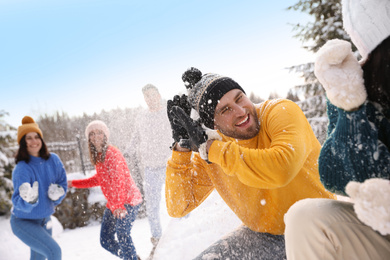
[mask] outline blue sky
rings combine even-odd
[[[267,1],[263,0],[244,1],[222,0],[179,0],[140,0],[136,1],[128,0],[0,0],[0,109],[10,113],[4,120],[17,128],[25,114],[36,118],[42,114],[52,114],[56,111],[65,112],[71,116],[94,113],[115,108],[146,106],[141,91],[142,86],[148,83],[156,84],[165,100],[185,90],[181,76],[188,67],[195,66],[204,73],[211,72],[233,77],[248,93],[252,92],[266,99],[272,90],[284,94],[299,81],[297,75],[287,73],[286,67],[314,60],[312,54],[303,49],[299,40],[293,37],[292,24],[307,22],[311,18],[296,11],[286,11],[287,7],[295,4],[298,0]]]

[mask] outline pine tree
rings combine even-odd
[[[15,129],[4,121],[3,118],[7,113],[4,111],[0,111],[0,216],[3,215],[8,214],[12,206],[11,197],[13,192],[12,177],[12,172],[14,164],[13,156],[16,150],[16,138],[15,140],[16,133],[16,129]]]
[[[350,38],[343,29],[342,25],[341,0],[301,0],[296,4],[286,9],[307,13],[314,18],[314,22],[310,22],[305,25],[297,24],[292,29],[297,32],[294,36],[304,44],[304,48],[314,53],[328,41],[335,38],[350,41]],[[290,90],[289,95],[303,97],[303,100],[297,103],[304,112],[310,123],[319,141],[323,143],[326,137],[327,120],[326,111],[326,101],[325,92],[321,85],[316,78],[314,74],[314,63],[310,63],[293,66],[290,70],[301,75],[305,83],[297,86]],[[352,50],[357,50],[354,46]]]
[[[265,100],[260,97],[256,95],[252,92],[251,92],[249,96],[249,98],[252,102],[256,104],[259,103],[263,102]]]

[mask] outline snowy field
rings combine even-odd
[[[192,212],[187,217],[179,219],[175,219],[168,216],[165,205],[165,200],[162,198],[160,212],[163,231],[163,235],[156,250],[154,260],[181,260],[192,259],[214,242],[240,225],[240,221],[222,200],[215,191],[206,200],[203,204]],[[86,227],[71,230],[69,229],[63,230],[61,224],[54,218],[54,224],[53,235],[62,249],[62,260],[68,260],[119,259],[106,251],[101,247],[99,241],[100,227],[99,222]],[[0,260],[18,260],[29,259],[29,248],[15,236],[14,236],[10,227],[9,218],[0,217]],[[143,260],[148,257],[152,246],[150,239],[150,230],[147,218],[136,220],[132,231],[132,237],[138,254]]]

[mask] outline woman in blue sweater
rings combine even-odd
[[[31,249],[31,254],[30,259],[39,260],[56,260],[61,259],[61,249],[57,243],[52,237],[52,227],[51,216],[55,211],[55,206],[59,204],[65,196],[67,189],[67,179],[65,170],[60,159],[56,154],[48,152],[46,145],[42,138],[43,136],[39,127],[31,117],[25,116],[22,120],[22,125],[18,127],[17,138],[19,146],[16,156],[16,166],[13,171],[12,176],[14,191],[12,198],[13,207],[11,210],[11,226],[13,233]]]

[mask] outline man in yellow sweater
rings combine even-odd
[[[301,109],[292,101],[281,99],[271,100],[255,105],[251,102],[240,85],[230,78],[214,74],[204,74],[195,68],[191,68],[182,75],[188,89],[188,105],[184,96],[168,101],[168,113],[175,142],[172,147],[172,156],[167,163],[166,182],[166,201],[169,214],[173,217],[183,217],[202,203],[215,188],[230,209],[244,222],[242,226],[207,249],[195,259],[201,259],[206,256],[215,256],[207,259],[285,259],[284,231],[285,227],[283,219],[286,212],[296,201],[307,198],[334,198],[333,194],[325,190],[319,178],[317,161],[321,147]],[[188,108],[190,104],[193,111],[191,117]]]

